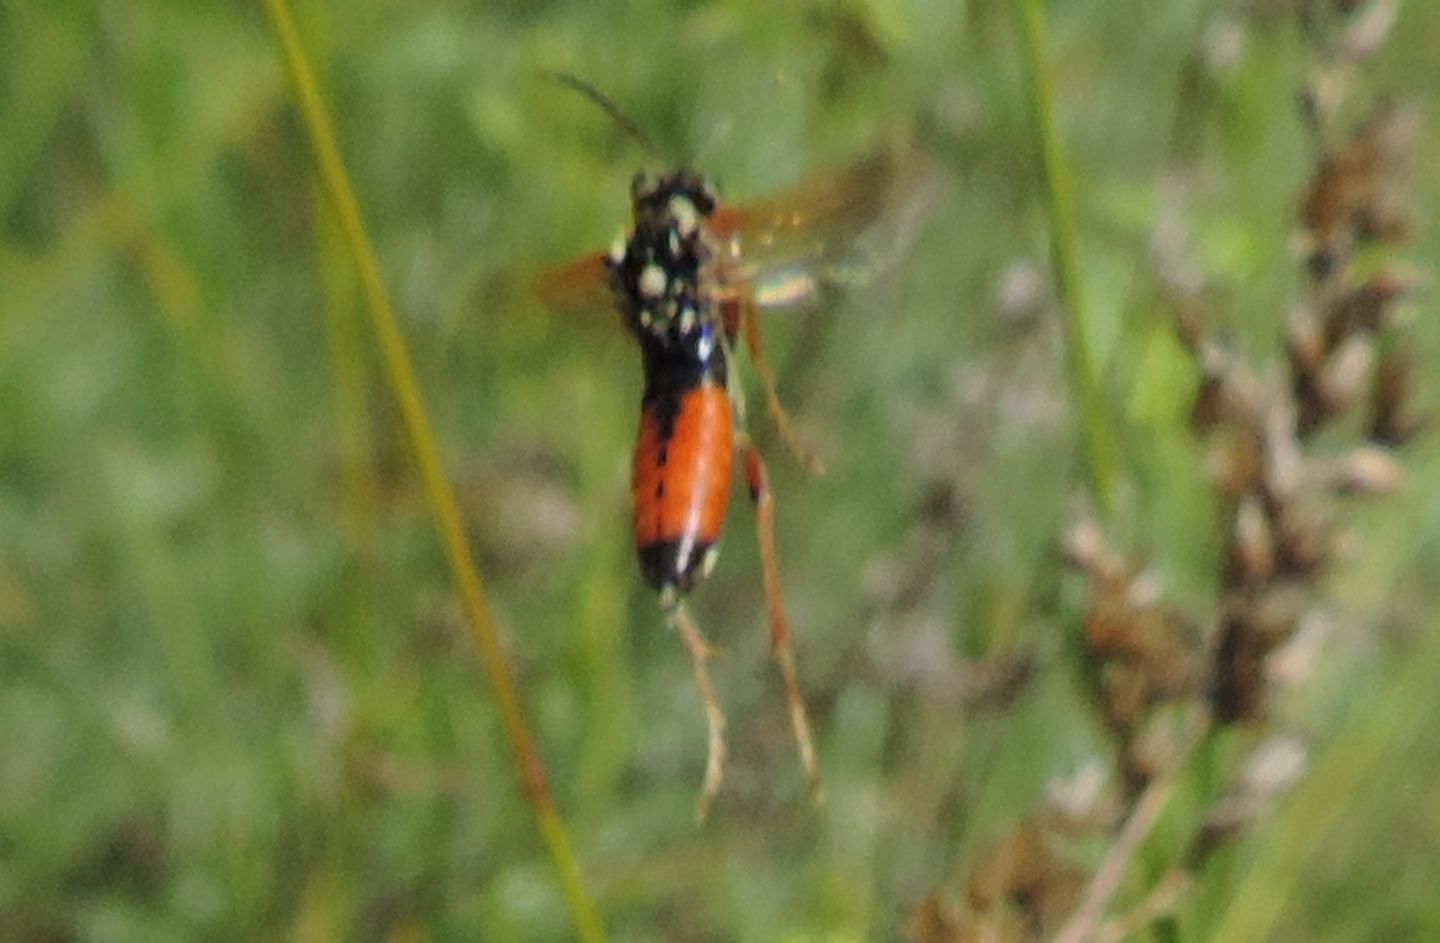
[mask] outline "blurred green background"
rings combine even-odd
[[[997,0],[683,3],[302,3],[296,13],[321,77],[570,836],[614,940],[893,940],[926,893],[962,898],[967,864],[1035,807],[1052,781],[1107,762],[1108,741],[1085,706],[1071,640],[1085,595],[1055,549],[1084,494],[1047,260],[1047,226],[1012,6]],[[309,154],[260,5],[202,0],[135,2],[0,2],[0,937],[9,940],[368,939],[564,940],[571,926],[517,783],[360,311],[349,260],[319,203]],[[770,448],[784,577],[829,797],[809,808],[769,656],[752,522],[737,491],[720,567],[694,595],[694,614],[725,653],[713,666],[730,721],[731,765],[710,822],[693,823],[705,734],[688,662],[637,576],[628,534],[628,464],[639,395],[638,364],[621,333],[542,311],[528,290],[534,271],[608,242],[625,218],[627,181],[642,159],[594,106],[538,77],[541,69],[565,70],[600,84],[676,160],[699,159],[728,196],[758,197],[908,132],[936,156],[943,183],[901,264],[837,304],[766,323],[784,395],[831,470],[815,480]],[[1128,478],[1120,541],[1150,558],[1173,597],[1199,612],[1211,603],[1219,544],[1210,492],[1185,420],[1196,378],[1172,343],[1155,257],[1175,251],[1212,284],[1217,319],[1259,365],[1271,361],[1301,274],[1292,245],[1295,202],[1316,156],[1294,101],[1314,58],[1284,2],[1057,0],[1049,10],[1061,133],[1076,175],[1085,294]],[[1422,440],[1400,494],[1352,511],[1355,535],[1325,605],[1327,631],[1314,672],[1278,705],[1278,722],[1314,747],[1304,807],[1327,810],[1312,828],[1280,815],[1209,867],[1174,933],[1207,940],[1244,890],[1282,906],[1277,940],[1416,940],[1440,937],[1440,740],[1413,736],[1435,720],[1440,455]],[[1357,92],[1429,106],[1440,92],[1440,5],[1412,1]],[[1437,258],[1440,124],[1430,122],[1417,145],[1415,262]],[[1202,813],[1179,799],[1146,867],[1158,874]],[[1425,297],[1408,334],[1433,370],[1440,334]],[[1029,681],[1008,693],[1003,678],[1018,663]]]

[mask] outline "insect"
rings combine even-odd
[[[723,776],[725,720],[706,669],[711,650],[685,607],[685,597],[714,565],[737,456],[755,509],[772,652],[783,683],[792,730],[813,797],[820,798],[820,779],[809,719],[800,688],[783,601],[774,531],[774,504],[764,460],[747,433],[737,351],[742,342],[763,389],[767,410],[783,443],[812,471],[820,472],[820,462],[803,446],[776,392],[776,380],[765,354],[757,310],[813,301],[825,286],[824,262],[892,203],[902,165],[893,153],[881,151],[831,176],[799,187],[774,199],[736,208],[722,203],[703,174],[687,168],[633,178],[630,195],[632,221],[606,253],[594,253],[541,275],[536,288],[542,300],[562,309],[610,301],[640,348],[644,385],[631,488],[633,527],[640,569],[692,660],[708,726],[707,764],[697,811],[703,820]],[[627,132],[653,154],[642,132],[593,86],[568,76],[552,76],[595,101]]]

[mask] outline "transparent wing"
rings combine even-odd
[[[613,299],[608,282],[604,254],[592,253],[567,263],[544,270],[534,279],[533,288],[539,300],[549,307],[566,312],[575,312],[593,317],[604,311],[606,317],[613,321]]]
[[[720,205],[707,223],[722,240],[738,239],[743,274],[756,305],[767,310],[817,303],[833,292],[867,282],[892,266],[909,242],[937,175],[928,157],[915,149],[885,148],[831,172],[817,176],[772,197],[737,206]],[[542,272],[533,283],[538,298],[549,307],[590,317],[601,311],[613,323],[613,302],[602,253],[595,253]]]
[[[886,148],[764,200],[739,206],[718,208],[709,223],[721,238],[738,238],[744,273],[757,306],[768,309],[783,308],[817,302],[832,292],[865,283],[891,267],[909,243],[937,177],[929,158],[911,148]]]

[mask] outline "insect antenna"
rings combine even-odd
[[[599,89],[588,81],[567,73],[549,70],[541,72],[543,76],[563,86],[579,93],[603,110],[623,133],[639,145],[648,157],[659,162],[659,157],[657,151],[650,139],[635,121],[628,116],[619,106]]]

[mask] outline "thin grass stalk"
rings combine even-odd
[[[1053,88],[1045,51],[1046,30],[1042,0],[1014,0],[1013,5],[1021,26],[1024,63],[1028,76],[1030,116],[1033,132],[1041,148],[1043,182],[1047,196],[1050,225],[1051,261],[1058,295],[1065,317],[1067,379],[1080,416],[1090,491],[1100,516],[1107,516],[1112,505],[1115,476],[1115,455],[1111,429],[1107,421],[1089,345],[1089,324],[1077,261],[1078,242],[1068,169],[1061,150],[1056,126]]]
[[[1161,817],[1177,785],[1186,774],[1189,759],[1196,744],[1213,729],[1208,712],[1196,712],[1189,722],[1185,745],[1181,752],[1182,760],[1168,774],[1153,780],[1132,806],[1125,823],[1086,887],[1078,906],[1053,938],[1051,943],[1086,943],[1099,934],[1104,914],[1127,874],[1133,859]]]
[[[487,603],[481,577],[469,551],[455,498],[441,468],[434,438],[400,331],[354,196],[345,171],[331,123],[286,0],[264,1],[310,141],[321,182],[333,207],[356,268],[392,390],[401,411],[428,500],[454,578],[468,626],[497,701],[518,776],[562,886],[577,935],[584,941],[603,941],[604,937],[594,906],[582,884],[577,863],[546,781],[545,772],[524,717],[515,682],[507,663]]]
[[[367,566],[373,563],[377,553],[376,522],[379,489],[372,461],[368,411],[370,392],[361,319],[355,316],[358,286],[353,267],[346,258],[345,238],[325,190],[316,178],[310,189],[314,208],[315,234],[326,334],[327,360],[332,391],[334,432],[337,446],[341,504],[350,548]],[[324,80],[329,68],[328,47],[311,32],[309,52],[322,96],[330,94]]]
[[[351,272],[340,258],[345,241],[334,213],[323,192],[317,187],[314,195],[324,311],[336,438],[339,448],[339,469],[343,510],[351,548],[369,563],[375,554],[375,515],[378,489],[370,464],[370,445],[367,421],[368,395],[364,353],[359,321],[354,315],[355,295]]]

